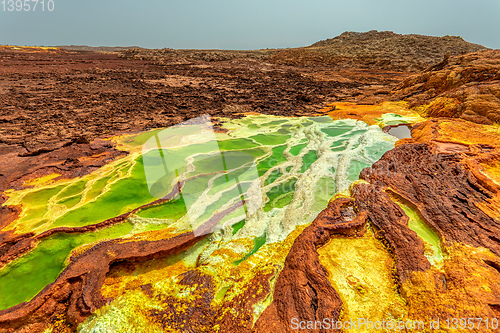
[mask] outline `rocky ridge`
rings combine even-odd
[[[353,32],[346,32],[334,38],[318,42],[307,47],[277,51],[271,58],[272,62],[297,66],[310,66],[325,65],[337,68],[365,68],[412,72],[417,72],[437,63],[447,54],[453,56],[483,50],[485,47],[467,42],[460,37],[454,36],[435,37],[411,34],[405,35],[387,31],[380,31],[373,30],[365,33]]]
[[[407,100],[412,107],[416,107],[422,114],[432,117],[456,117],[478,123],[491,124],[500,122],[500,50],[486,50],[453,57],[447,57],[439,63],[416,75],[409,77],[393,90],[392,95],[393,100]]]

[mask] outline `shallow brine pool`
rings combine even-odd
[[[38,234],[57,227],[81,227],[102,222],[113,217],[135,210],[125,221],[94,232],[84,233],[57,233],[41,240],[35,249],[0,269],[0,310],[31,299],[47,285],[54,281],[67,264],[72,251],[82,251],[105,239],[124,238],[166,228],[179,232],[222,233],[226,239],[252,238],[255,247],[232,263],[238,265],[256,252],[265,244],[283,241],[297,226],[311,223],[332,197],[348,190],[350,184],[358,178],[362,169],[371,165],[387,151],[393,148],[397,138],[385,133],[376,125],[370,126],[363,122],[349,119],[333,121],[329,116],[291,118],[267,116],[247,116],[240,119],[222,121],[222,130],[214,132],[211,126],[203,126],[197,131],[191,128],[181,136],[159,130],[118,138],[119,147],[131,152],[128,156],[112,162],[89,175],[76,179],[57,181],[44,187],[8,192],[9,199],[4,205],[22,205],[23,211],[18,219],[3,230],[14,230],[18,234],[32,231]],[[167,196],[168,200],[149,205],[156,200]]]

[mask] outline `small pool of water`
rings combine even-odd
[[[390,128],[388,132],[389,134],[394,136],[398,138],[399,139],[407,138],[411,138],[411,132],[410,128],[406,125],[400,125],[402,126],[392,127]]]
[[[427,258],[432,265],[438,265],[443,262],[444,255],[441,246],[441,241],[438,235],[420,218],[419,214],[407,205],[403,203],[399,200],[394,201],[402,208],[405,213],[409,218],[408,226],[411,230],[415,231],[420,238],[424,241],[424,253]]]

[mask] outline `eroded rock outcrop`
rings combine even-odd
[[[427,116],[434,117],[455,117],[483,124],[491,124],[500,122],[500,50],[485,50],[474,53],[452,57],[446,57],[439,63],[418,74],[405,79],[401,85],[394,89],[393,98],[397,100],[403,99],[409,102],[411,107],[417,107],[420,112]]]
[[[315,43],[308,47],[301,48],[280,50],[273,55],[270,60],[274,62],[296,66],[306,66],[329,65],[338,68],[365,68],[417,72],[440,61],[445,54],[457,55],[482,50],[486,47],[464,41],[461,37],[453,36],[435,37],[411,34],[403,35],[388,31],[380,31],[373,30],[368,32],[345,32],[336,37]]]
[[[390,197],[377,186],[370,184],[358,184],[353,191],[353,197],[355,200],[357,209],[367,214],[375,231],[376,237],[384,243],[395,259],[397,271],[394,278],[399,285],[410,276],[413,271],[424,271],[430,268],[429,262],[424,255],[424,244],[415,231],[411,230],[408,226],[408,218],[397,204],[390,199]]]
[[[409,318],[428,321],[434,318],[471,317],[498,318],[500,298],[500,246],[500,207],[499,203],[500,185],[498,181],[499,131],[496,126],[479,125],[456,119],[433,119],[415,126],[412,131],[412,139],[401,140],[396,148],[388,152],[370,168],[364,169],[360,176],[371,184],[357,184],[353,190],[353,196],[361,209],[367,208],[372,224],[378,229],[377,236],[390,243],[394,238],[399,242],[395,255],[400,292],[409,304],[408,311]],[[384,205],[373,204],[376,198],[385,198],[405,201],[441,239],[445,257],[440,267],[425,265],[414,271],[400,270],[401,266],[410,267],[423,262],[418,246],[413,248],[414,254],[397,255],[408,245],[405,227],[397,223],[398,219],[394,217],[395,205],[388,199]],[[475,328],[481,332],[492,331],[484,326]],[[406,260],[410,258],[414,259],[411,263]]]
[[[322,211],[311,225],[307,227],[295,241],[286,259],[285,266],[280,274],[273,293],[273,301],[260,317],[254,327],[253,332],[296,332],[291,325],[293,319],[300,321],[313,321],[328,318],[337,320],[341,317],[342,303],[338,294],[328,280],[326,271],[320,264],[316,249],[326,243],[331,237],[340,236],[354,236],[363,234],[366,230],[366,213],[355,214],[350,199],[337,199],[329,204],[328,208]],[[298,330],[306,333],[310,329]]]
[[[464,152],[438,152],[439,144],[418,143],[401,145],[387,153],[369,169],[365,169],[361,174],[361,178],[394,192],[415,207],[430,226],[445,241],[461,242],[490,249],[494,253],[500,256],[500,220],[493,218],[480,209],[480,205],[489,205],[489,201],[500,189],[492,184],[483,184],[483,179],[477,178],[466,163],[465,159],[474,153],[464,146]],[[396,219],[389,217],[389,224],[383,229],[387,230],[394,228]],[[371,207],[371,212],[387,205],[376,205]],[[354,197],[360,197],[357,187]],[[401,258],[411,258],[411,254],[407,254]],[[383,219],[373,219],[374,223]],[[360,192],[364,185],[359,185]],[[481,151],[480,147],[476,148]]]

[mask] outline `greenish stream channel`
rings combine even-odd
[[[444,257],[441,245],[441,241],[439,237],[421,218],[417,212],[412,209],[408,206],[399,201],[395,201],[403,210],[409,219],[408,226],[411,230],[415,231],[420,238],[427,244],[425,254],[430,263],[434,265],[441,263]]]

